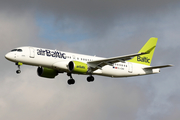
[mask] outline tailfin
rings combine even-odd
[[[141,49],[138,53],[143,53],[144,52],[148,54],[137,56],[136,56],[127,62],[139,63],[137,64],[142,64],[150,66],[153,56],[156,45],[158,38],[151,37],[153,38],[150,38],[147,42]]]

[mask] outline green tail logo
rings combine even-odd
[[[147,57],[143,57],[137,56],[137,61],[148,63],[151,63],[149,61],[151,60]]]
[[[136,56],[127,62],[139,63],[137,64],[142,64],[150,66],[153,56],[155,50],[156,44],[158,40],[158,38],[157,38],[151,37],[153,38],[150,38],[147,42],[141,49],[138,53],[142,53],[143,52],[148,53],[140,56]]]

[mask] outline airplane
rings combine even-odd
[[[151,37],[138,53],[120,56],[109,58],[105,58],[93,56],[79,54],[61,51],[57,50],[53,50],[47,49],[28,46],[20,47],[13,49],[8,53],[5,56],[6,59],[13,62],[18,66],[18,70],[16,72],[17,74],[21,73],[20,66],[24,64],[28,65],[37,66],[37,72],[38,76],[46,78],[54,78],[60,73],[67,73],[67,75],[71,78],[66,82],[70,85],[74,84],[75,80],[73,79],[72,74],[90,75],[86,78],[88,82],[94,82],[94,78],[93,75],[99,75],[109,77],[128,77],[146,75],[158,73],[160,73],[160,68],[171,67],[172,67],[172,65],[150,66],[158,39],[159,38]]]

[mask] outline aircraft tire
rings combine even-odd
[[[17,70],[16,73],[19,74],[22,72],[19,70]]]
[[[93,76],[89,76],[88,78],[87,76],[87,81],[89,82],[93,82],[94,81],[94,77]]]
[[[70,79],[66,82],[70,85],[75,84],[75,80],[74,79]]]

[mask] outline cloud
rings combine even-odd
[[[178,72],[179,68],[179,44],[178,40],[179,36],[179,2],[175,0],[171,1],[153,0],[155,1],[134,1],[130,0],[122,1],[88,1],[77,0],[77,2],[64,0],[58,1],[41,0],[28,2],[19,0],[15,1],[2,1],[0,3],[0,24],[1,48],[0,57],[1,62],[0,99],[0,119],[15,119],[19,120],[44,119],[63,119],[67,120],[72,119],[90,119],[88,120],[115,119],[145,120],[152,119],[178,119],[179,102],[179,76]],[[152,65],[159,65],[172,63],[176,66],[172,68],[163,69],[161,74],[138,77],[128,78],[121,78],[115,79],[95,76],[96,80],[92,83],[87,83],[86,76],[73,75],[77,83],[72,86],[67,86],[67,81],[68,77],[64,74],[60,74],[55,80],[50,80],[41,78],[36,75],[36,67],[21,66],[23,72],[19,75],[15,75],[16,66],[8,61],[4,57],[5,53],[15,47],[20,46],[29,45],[48,48],[101,56],[106,57],[111,57],[138,52],[139,50],[152,35],[159,38]],[[44,29],[48,29],[46,23],[52,27],[50,31],[43,33],[54,35],[58,34],[74,35],[70,40],[62,36],[58,37],[54,40],[41,33]],[[78,41],[73,42],[73,37],[77,39],[81,38],[84,34],[88,36]],[[46,24],[39,25],[41,22]]]
[[[55,119],[53,120],[60,119],[68,120],[71,119],[84,119],[86,118],[90,120],[93,119],[109,119],[113,116],[115,120],[121,117],[128,119],[135,119],[137,109],[141,106],[146,103],[145,95],[140,88],[134,85],[123,82],[113,81],[117,84],[115,84],[107,79],[103,84],[103,81],[99,76],[96,82],[91,84],[92,83],[82,82],[82,78],[78,76],[73,76],[77,79],[77,83],[73,86],[67,86],[66,81],[67,77],[61,75],[54,80],[50,80],[44,79],[34,75],[36,69],[32,68],[24,70],[20,76],[11,76],[4,78],[0,85],[1,89],[0,108],[1,113],[0,118],[3,119],[25,119],[29,120],[34,119]],[[133,114],[130,117],[129,114]]]
[[[9,13],[18,16],[27,12],[33,12],[38,16],[43,16],[47,19],[50,17],[54,16],[55,18],[55,22],[60,24],[58,29],[66,29],[73,25],[74,24],[76,28],[80,26],[82,27],[84,31],[86,31],[95,35],[99,35],[100,36],[106,34],[111,28],[115,26],[118,21],[126,21],[128,17],[130,21],[131,20],[134,21],[139,21],[144,22],[141,20],[148,20],[146,19],[155,14],[156,14],[160,9],[161,13],[165,13],[175,7],[178,2],[177,0],[167,1],[169,0],[155,0],[147,1],[135,0],[137,1],[129,0],[125,0],[121,1],[113,0],[110,1],[106,0],[98,0],[100,1],[94,0],[75,0],[77,1],[71,0],[58,0],[60,1],[54,0],[51,1],[47,0],[33,0],[30,2],[18,0],[16,1],[6,1],[2,0],[0,3],[0,8],[4,11],[9,11]],[[68,24],[67,23],[66,25],[67,21],[69,21]],[[64,26],[65,27],[60,27],[60,26]],[[57,26],[57,24],[54,25]],[[136,19],[133,18],[135,17]]]
[[[1,39],[1,43],[0,47],[1,47],[3,51],[5,47],[11,49],[20,45],[24,45],[29,44],[34,41],[38,39],[37,38],[38,29],[35,25],[35,20],[32,15],[28,13],[26,14],[21,15],[21,17],[17,16],[12,16],[7,14],[9,13],[6,12],[1,12],[0,15],[0,24],[1,28],[0,29]]]

